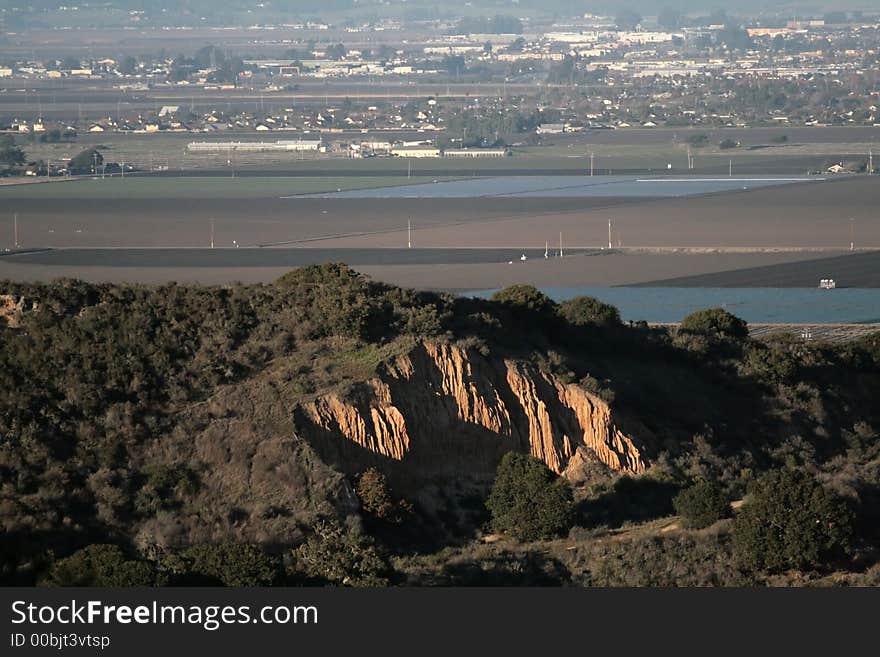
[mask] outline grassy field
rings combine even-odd
[[[107,162],[124,162],[144,171],[160,169],[197,175],[201,172],[253,171],[268,175],[287,174],[315,175],[354,174],[362,176],[401,175],[410,167],[413,175],[478,175],[482,172],[497,171],[512,173],[545,170],[572,172],[589,170],[589,153],[595,153],[594,168],[598,174],[624,170],[665,171],[669,164],[676,173],[687,170],[687,136],[700,130],[611,130],[547,136],[542,145],[515,146],[512,157],[500,159],[466,160],[385,158],[351,159],[343,152],[323,154],[264,153],[233,153],[231,167],[228,153],[189,153],[185,146],[191,141],[208,140],[272,141],[286,136],[282,133],[270,134],[231,132],[221,138],[187,133],[137,134],[82,134],[76,142],[68,144],[23,144],[29,160],[65,161],[86,148],[100,147]],[[880,131],[874,129],[832,130],[785,129],[706,130],[710,142],[704,147],[691,149],[694,157],[694,174],[726,172],[731,161],[735,173],[798,173],[825,168],[842,160],[853,161],[866,158],[869,149],[880,150]],[[335,141],[357,141],[365,137],[359,133],[339,133],[326,137]],[[722,151],[718,144],[724,137],[742,142],[740,147]],[[384,139],[401,137],[374,132]],[[791,139],[786,143],[774,143],[781,136]],[[418,137],[433,138],[436,133],[426,133]]]
[[[0,201],[31,198],[80,200],[85,199],[118,199],[122,200],[162,198],[189,199],[252,199],[303,194],[383,187],[433,182],[434,178],[415,176],[410,178],[389,176],[360,177],[239,177],[235,178],[215,177],[139,177],[96,179],[55,180],[48,183],[0,186]]]

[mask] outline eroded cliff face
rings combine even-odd
[[[512,450],[528,452],[545,462],[554,472],[565,474],[568,469],[596,459],[617,471],[641,473],[648,467],[653,436],[637,422],[627,421],[627,431],[605,401],[575,384],[566,384],[527,363],[483,357],[448,343],[424,342],[383,368],[378,376],[344,399],[335,393],[298,406],[295,413],[297,429],[323,456],[344,470],[355,471],[363,468],[364,458],[377,457],[378,463],[399,463],[422,473],[460,474],[492,471],[503,453]]]

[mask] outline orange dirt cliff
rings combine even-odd
[[[330,462],[351,473],[362,469],[366,460],[393,468],[396,462],[422,474],[452,475],[470,473],[477,475],[492,472],[500,457],[509,450],[528,452],[562,475],[588,461],[598,461],[615,470],[636,474],[648,468],[653,435],[636,421],[624,421],[605,401],[576,384],[565,383],[523,361],[495,359],[447,343],[425,342],[381,368],[377,376],[344,396],[334,393],[299,405],[295,413],[297,431]]]

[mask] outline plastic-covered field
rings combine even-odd
[[[379,199],[398,198],[457,198],[502,197],[679,197],[823,180],[816,177],[772,177],[750,176],[718,177],[561,176],[505,176],[407,185],[302,195],[306,197]]]

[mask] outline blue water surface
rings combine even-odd
[[[880,289],[842,288],[831,290],[800,288],[656,288],[630,287],[602,288],[550,288],[540,289],[555,301],[562,301],[579,296],[590,296],[617,307],[625,321],[643,320],[654,323],[678,322],[689,313],[711,307],[721,307],[751,323],[880,323]],[[498,290],[477,290],[465,295],[487,298]]]

